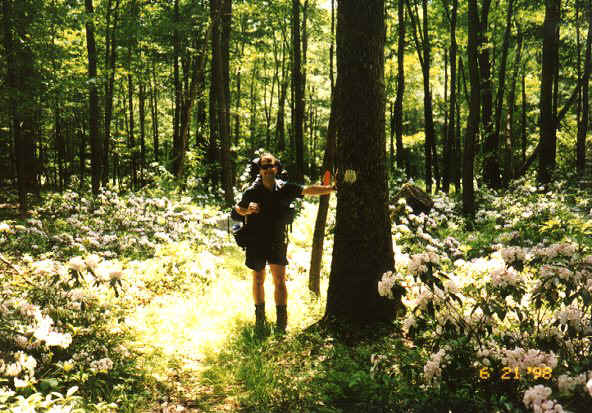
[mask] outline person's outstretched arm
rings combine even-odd
[[[331,185],[308,185],[304,187],[302,191],[302,195],[317,195],[317,196],[330,194],[332,192],[336,191],[336,187]]]

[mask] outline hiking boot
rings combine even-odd
[[[265,304],[263,303],[261,304],[256,304],[255,307],[256,322],[255,325],[255,333],[260,334],[264,333],[266,321],[265,312]]]
[[[277,332],[282,334],[285,333],[287,325],[287,306],[285,305],[277,305],[276,308],[277,319],[276,328]]]

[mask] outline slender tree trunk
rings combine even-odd
[[[34,131],[33,123],[35,110],[34,103],[34,81],[37,77],[34,67],[34,59],[32,51],[25,40],[30,36],[28,32],[32,19],[32,12],[25,12],[30,5],[15,4],[10,0],[2,0],[2,14],[4,29],[4,37],[5,53],[7,61],[6,84],[8,88],[10,117],[10,131],[13,138],[14,158],[19,198],[19,210],[22,217],[28,209],[27,192],[35,191],[37,163],[35,158]]]
[[[503,106],[505,88],[506,66],[509,47],[511,27],[511,23],[513,15],[513,0],[508,0],[508,7],[506,17],[506,26],[503,40],[501,61],[499,69],[498,86],[496,97],[495,128],[494,135],[494,140],[500,141],[500,136]],[[510,173],[511,163],[511,156],[508,157],[510,147],[509,142],[509,136],[506,132],[506,147],[505,154],[504,182],[508,182],[508,178],[513,174]],[[510,105],[513,105],[513,101],[511,101]]]
[[[499,137],[494,133],[492,121],[492,108],[493,104],[491,74],[491,64],[489,55],[488,38],[487,32],[488,26],[488,16],[491,0],[483,0],[481,11],[479,48],[481,48],[479,55],[479,64],[481,84],[482,109],[482,120],[484,136],[483,153],[484,153],[483,174],[483,178],[486,184],[493,188],[499,188],[501,185],[498,156],[499,150]]]
[[[285,59],[286,55],[285,50],[285,42],[282,42],[282,61],[281,63],[282,67],[281,84],[278,88],[279,95],[278,102],[278,111],[276,119],[276,146],[279,152],[283,152],[285,148],[285,103],[288,85],[288,80],[285,65]]]
[[[139,111],[140,133],[140,158],[139,162],[140,176],[140,186],[144,186],[144,179],[145,157],[145,113],[146,87],[144,81],[140,77],[139,82],[139,93],[138,97],[139,101]]]
[[[553,111],[553,90],[555,70],[555,66],[557,62],[558,48],[556,36],[557,29],[560,21],[560,6],[561,0],[547,0],[545,10],[545,18],[543,26],[543,52],[541,82],[541,96],[540,101],[541,119],[540,123],[541,129],[539,159],[539,165],[537,179],[542,184],[551,182],[551,174],[555,164],[556,132],[556,126],[555,117]]]
[[[311,291],[318,296],[320,295],[320,273],[321,269],[326,223],[327,219],[330,195],[325,195],[320,197],[319,207],[316,218],[313,238],[308,286]],[[334,171],[335,158],[336,152],[336,132],[335,117],[336,95],[334,90],[332,97],[330,114],[327,135],[327,139],[321,172],[321,177],[327,171]]]
[[[462,72],[462,61],[459,55],[458,59],[457,74],[456,102],[456,106],[455,109],[456,115],[454,143],[455,148],[454,152],[455,156],[454,168],[455,172],[454,176],[455,192],[460,194],[461,188],[461,177],[463,169],[462,163],[463,157],[461,138],[460,102],[461,90],[461,84],[460,80]]]
[[[111,124],[113,113],[113,92],[114,86],[115,68],[117,56],[117,41],[118,11],[121,0],[116,0],[115,8],[111,10],[112,0],[109,0],[107,6],[106,31],[105,66],[106,67],[104,85],[105,90],[104,99],[105,112],[104,117],[103,156],[103,164],[102,183],[104,187],[107,184],[109,176],[109,169],[111,138]],[[111,13],[114,13],[113,23],[111,26]]]
[[[92,183],[92,191],[95,196],[99,194],[100,181],[102,174],[102,163],[103,153],[98,131],[99,126],[98,121],[99,111],[97,85],[97,58],[94,31],[94,13],[92,0],[85,0],[85,9],[89,17],[86,23],[86,32],[88,59],[89,99],[89,125],[91,153]]]
[[[434,130],[432,100],[429,75],[430,69],[430,58],[431,49],[428,32],[429,32],[427,7],[427,0],[422,0],[422,23],[420,23],[418,14],[414,15],[412,11],[408,0],[406,0],[410,18],[412,22],[414,38],[418,55],[422,69],[424,93],[424,116],[425,138],[424,150],[425,156],[425,169],[426,191],[432,193],[432,170],[437,161],[434,159],[435,151],[435,135]],[[422,38],[418,38],[418,30],[421,34]]]
[[[523,69],[521,79],[521,98],[522,96],[521,102],[522,106],[521,115],[521,136],[522,144],[521,146],[522,158],[523,165],[526,161],[526,156],[527,134],[527,102],[525,85],[526,71]]]
[[[514,156],[516,145],[514,122],[514,116],[516,104],[515,102],[516,94],[516,82],[519,74],[521,61],[522,39],[522,34],[519,28],[518,29],[517,50],[514,64],[514,68],[511,82],[510,93],[508,99],[508,110],[506,130],[506,159],[504,171],[504,186],[507,186],[510,181],[515,175],[515,165]]]
[[[178,27],[180,23],[179,8],[179,0],[174,0],[174,20],[175,24],[173,30],[173,65],[174,99],[173,132],[173,173],[175,177],[179,179],[183,176],[185,156],[185,149],[180,131],[181,98],[182,88],[179,71],[180,45],[180,37]]]
[[[229,107],[226,100],[225,79],[229,78],[225,71],[229,67],[225,59],[228,55],[228,51],[223,49],[228,46],[228,42],[225,43],[223,37],[224,28],[221,30],[216,30],[217,34],[212,36],[213,52],[213,60],[215,63],[212,68],[214,74],[216,101],[216,108],[219,130],[219,134],[221,141],[221,155],[222,181],[225,197],[226,206],[230,207],[234,202],[234,197],[232,185],[232,165],[230,155],[230,126]],[[213,9],[215,25],[223,26],[222,13],[227,10],[227,6],[216,0],[211,0],[210,5]]]
[[[589,83],[591,67],[592,27],[592,1],[588,0],[586,9],[588,21],[588,32],[586,42],[586,47],[584,69],[582,80],[582,101],[581,105],[582,111],[582,115],[578,125],[577,142],[577,170],[579,175],[581,176],[585,175],[586,146],[586,137],[588,129],[589,115]]]
[[[257,132],[256,134],[257,116],[256,110],[257,108],[257,102],[255,98],[255,85],[257,77],[258,63],[259,62],[255,61],[252,72],[250,88],[250,100],[251,104],[250,115],[250,137],[251,153],[255,154],[256,146],[258,145]]]
[[[383,273],[394,268],[394,259],[387,200],[385,113],[384,69],[384,0],[339,0],[337,26],[337,77],[336,114],[338,167],[342,171],[355,171],[356,181],[347,183],[338,177],[340,188],[338,193],[335,237],[325,319],[350,322],[356,324],[372,324],[378,322],[391,322],[395,316],[395,303],[378,295],[377,284]]]
[[[298,182],[304,182],[304,145],[303,132],[304,110],[304,94],[301,64],[301,47],[300,24],[300,0],[292,0],[292,83],[294,90],[294,116],[292,120],[294,132],[294,137],[296,160],[296,173],[295,180]]]
[[[394,128],[396,136],[396,162],[398,168],[402,169],[406,166],[403,144],[403,101],[405,86],[404,59],[405,47],[405,19],[404,0],[398,0],[398,33],[397,56],[397,88],[394,109]]]
[[[444,148],[444,168],[445,170],[443,182],[443,193],[449,194],[449,189],[450,181],[454,179],[455,171],[453,160],[456,157],[455,152],[456,147],[455,142],[456,131],[455,130],[456,126],[455,122],[456,110],[456,70],[457,49],[456,32],[456,25],[458,4],[458,0],[453,0],[450,18],[450,38],[451,42],[450,51],[450,99],[448,107],[449,109],[449,117],[448,121],[446,142]]]
[[[467,214],[473,214],[475,210],[474,196],[473,175],[474,145],[479,126],[480,98],[480,83],[478,63],[478,35],[479,31],[477,1],[475,0],[468,0],[468,58],[469,74],[471,89],[469,113],[467,124],[467,130],[464,145],[463,180],[463,212]]]
[[[131,163],[131,175],[132,189],[137,189],[137,157],[135,145],[135,138],[134,134],[135,124],[133,98],[134,89],[132,73],[128,73],[128,94],[129,122],[129,131],[128,129],[129,136],[128,141],[128,145],[130,149]],[[130,62],[131,60],[131,50],[130,52]]]
[[[156,83],[155,63],[153,60],[152,65],[152,72],[151,93],[150,95],[152,120],[153,145],[154,157],[154,161],[157,162],[159,161],[159,144],[158,121],[158,97]]]

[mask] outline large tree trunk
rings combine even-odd
[[[556,34],[560,19],[560,6],[561,0],[547,0],[545,6],[545,18],[543,26],[543,53],[542,64],[540,105],[541,117],[540,126],[541,130],[538,172],[537,179],[540,183],[549,183],[551,180],[551,174],[555,164],[556,132],[556,123],[553,108],[553,88],[558,49]]]
[[[294,116],[292,120],[294,133],[294,137],[296,160],[296,173],[295,180],[298,182],[304,182],[304,145],[303,132],[304,110],[304,94],[301,65],[301,49],[300,26],[300,0],[292,0],[292,83],[294,90]]]
[[[463,180],[463,212],[469,214],[473,214],[475,210],[473,178],[474,145],[476,136],[478,132],[480,109],[480,83],[478,63],[478,41],[477,37],[479,32],[477,0],[469,0],[468,7],[468,45],[467,49],[468,55],[469,76],[471,88],[469,114],[467,124],[467,128],[464,145]]]
[[[577,171],[580,176],[584,175],[585,171],[585,167],[586,149],[585,142],[588,129],[589,115],[589,87],[588,87],[592,62],[591,61],[592,31],[592,1],[589,0],[586,9],[588,20],[588,31],[586,43],[586,47],[584,68],[584,72],[582,78],[582,99],[581,103],[582,115],[578,125],[577,142],[577,147],[576,151],[577,159]]]
[[[405,45],[405,19],[404,0],[398,0],[398,34],[397,57],[397,88],[394,106],[394,127],[396,138],[396,164],[399,169],[403,169],[406,165],[403,144],[403,101],[405,86],[404,59]]]
[[[95,196],[99,193],[100,182],[102,175],[102,168],[103,153],[98,131],[99,127],[98,123],[99,111],[97,85],[97,58],[94,31],[94,13],[92,0],[85,0],[85,8],[88,18],[86,24],[86,32],[88,59],[89,97],[89,125],[91,153],[92,185],[92,191]]]
[[[378,295],[377,284],[383,273],[394,269],[394,258],[388,211],[388,197],[386,173],[384,63],[384,0],[338,0],[337,38],[337,76],[339,84],[336,96],[336,114],[338,165],[339,171],[355,171],[356,179],[348,183],[343,180],[343,173],[338,178],[339,186],[335,233],[335,239],[327,299],[325,319],[352,322],[359,324],[392,321],[395,315],[395,303]]]

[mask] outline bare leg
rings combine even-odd
[[[285,306],[287,303],[287,290],[285,280],[285,271],[286,267],[284,265],[270,264],[270,268],[273,276],[274,285],[275,289],[274,293],[275,303],[277,305],[281,305]]]
[[[263,270],[257,271],[253,271],[253,276],[252,289],[254,301],[255,305],[263,304],[265,301],[264,283],[265,279],[265,268],[261,269]]]

